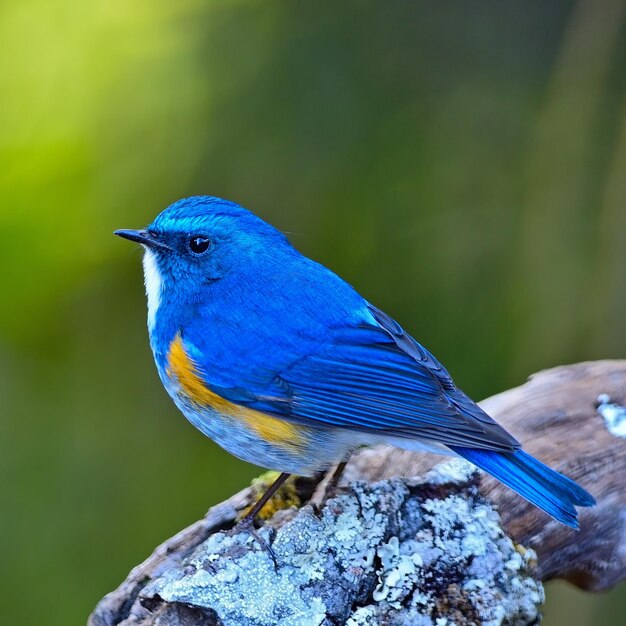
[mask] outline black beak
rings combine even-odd
[[[170,250],[170,247],[160,241],[153,235],[147,231],[142,230],[121,229],[114,231],[114,234],[121,237],[152,248],[158,248]]]

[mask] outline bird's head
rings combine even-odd
[[[141,244],[145,248],[147,263],[154,266],[165,280],[171,279],[179,283],[193,281],[198,284],[219,280],[230,272],[241,270],[252,271],[264,257],[291,247],[284,235],[249,211],[232,202],[214,197],[196,196],[177,201],[159,214],[153,222],[143,230],[118,230],[114,234]]]
[[[269,273],[276,270],[294,251],[284,235],[252,213],[232,202],[213,197],[197,196],[179,200],[160,213],[152,223],[143,230],[118,230],[114,234],[140,244],[145,248],[144,269],[149,310],[149,318],[154,316],[164,297],[170,296],[182,305],[197,302],[207,297],[207,285],[219,283],[228,276],[230,290],[268,278]]]

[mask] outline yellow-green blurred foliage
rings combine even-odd
[[[2,495],[0,561],[3,624],[82,624],[93,605],[160,541],[203,514],[205,508],[246,484],[260,470],[231,458],[189,426],[168,400],[155,374],[147,342],[139,251],[111,235],[114,228],[143,226],[172,200],[204,192],[237,200],[287,232],[298,248],[335,269],[372,301],[392,314],[441,358],[463,388],[477,399],[521,382],[531,371],[561,363],[626,355],[626,179],[625,0],[362,2],[168,0],[22,0],[0,4],[0,466]],[[550,586],[546,625],[624,622],[619,594],[591,597]]]

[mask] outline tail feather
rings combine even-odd
[[[575,506],[589,507],[595,504],[594,498],[585,490],[572,480],[550,468],[522,450],[511,452],[500,452],[470,448],[449,446],[459,455],[493,476],[557,520],[575,529],[579,528]]]

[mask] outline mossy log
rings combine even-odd
[[[626,577],[626,551],[622,548],[626,529],[626,361],[602,361],[561,367],[535,374],[526,384],[483,401],[480,405],[513,433],[530,453],[579,482],[595,496],[598,506],[581,511],[579,532],[559,524],[496,481],[476,471],[465,462],[381,447],[359,451],[349,462],[336,494],[327,499],[326,479],[293,481],[282,501],[299,501],[302,505],[277,510],[256,533],[228,533],[240,513],[258,496],[255,487],[249,488],[209,510],[205,517],[158,547],[150,558],[134,569],[118,589],[104,597],[90,617],[89,626],[271,626],[318,626],[512,624],[537,624],[543,596],[542,581],[561,577],[586,590],[606,590]]]

